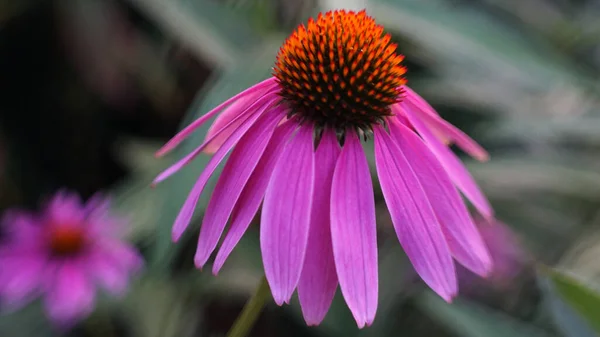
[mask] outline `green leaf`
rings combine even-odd
[[[584,318],[587,322],[596,332],[600,333],[600,294],[586,286],[574,278],[555,269],[543,268],[542,271],[551,281],[556,293],[580,315]]]
[[[417,300],[417,305],[424,311],[430,314],[432,318],[436,319],[452,331],[458,336],[465,337],[546,337],[550,336],[547,332],[543,331],[536,327],[517,320],[503,313],[495,311],[489,308],[461,299],[455,299],[452,304],[448,304],[432,292],[426,291]]]

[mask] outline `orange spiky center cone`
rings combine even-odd
[[[404,57],[396,52],[397,45],[391,42],[391,36],[364,11],[357,12],[340,10],[319,14],[316,20],[310,18],[306,26],[301,24],[287,39],[278,53],[273,74],[277,79],[280,86],[283,102],[290,107],[290,114],[299,116],[303,120],[310,120],[320,127],[330,127],[342,132],[350,128],[365,131],[369,130],[374,123],[382,122],[385,116],[391,115],[390,105],[400,101],[402,94],[401,86],[406,83],[404,76],[406,69],[401,63]]]

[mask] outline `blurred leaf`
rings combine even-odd
[[[446,326],[458,336],[465,337],[547,337],[552,336],[536,327],[517,320],[507,315],[468,301],[456,298],[452,304],[448,304],[432,292],[428,291],[423,293],[418,299],[417,305],[426,312]]]
[[[267,44],[257,53],[248,55],[246,60],[216,76],[196,98],[183,124],[187,125],[222,102],[249,87],[267,78],[270,72],[276,49],[273,44]],[[200,154],[197,158],[179,172],[158,186],[155,191],[169,196],[163,208],[159,220],[157,243],[154,258],[154,266],[160,269],[167,268],[176,250],[171,242],[171,226],[194,183],[210,159],[210,155]],[[188,154],[202,143],[211,124],[209,121],[197,130],[170,156],[160,160],[168,160],[172,162]],[[202,213],[210,197],[211,192],[223,166],[225,159],[212,176],[200,198],[196,208],[195,219]]]
[[[134,328],[134,336],[145,337],[187,337],[197,336],[197,331],[202,322],[201,308],[197,297],[191,287],[192,283],[179,280],[172,280],[145,278],[134,285],[127,297],[119,307],[127,318],[131,319],[130,326]]]
[[[542,272],[548,276],[556,293],[582,317],[584,318],[597,333],[600,333],[600,294],[584,285],[572,277],[553,269],[543,268]]]
[[[547,45],[540,41],[527,40],[517,30],[502,24],[495,18],[483,11],[467,7],[454,7],[445,1],[373,0],[370,7],[372,13],[387,29],[403,33],[435,52],[429,55],[437,59],[441,56],[459,64],[471,72],[481,72],[504,78],[510,78],[523,84],[546,87],[562,78],[577,79],[577,67],[556,53],[552,53]]]
[[[218,66],[230,66],[235,64],[238,55],[242,55],[260,45],[262,40],[258,33],[250,24],[248,18],[217,2],[209,0],[129,0],[172,34],[185,45],[193,50],[198,57],[207,58]]]
[[[154,233],[161,210],[168,196],[150,188],[150,184],[155,176],[168,166],[168,162],[156,160],[153,153],[159,148],[159,144],[133,139],[119,141],[117,148],[118,154],[131,170],[132,177],[116,187],[112,190],[113,196],[112,206],[118,216],[125,216],[129,220],[130,230],[129,237],[134,240],[145,239],[149,237]]]
[[[50,324],[43,312],[42,306],[40,302],[35,302],[14,313],[3,313],[0,317],[0,335],[3,337],[21,337],[25,336],[48,337],[56,336],[56,332]]]
[[[553,321],[566,337],[592,337],[597,336],[591,328],[582,317],[577,314],[572,307],[567,304],[564,300],[557,295],[550,279],[546,278],[540,278],[540,285],[545,295],[544,299],[553,317]]]

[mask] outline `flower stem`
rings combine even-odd
[[[263,276],[252,297],[248,300],[239,316],[237,318],[232,327],[228,332],[227,337],[243,337],[247,336],[258,318],[270,294],[270,290],[266,278]]]

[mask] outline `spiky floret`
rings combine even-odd
[[[391,42],[391,36],[384,33],[384,28],[376,23],[364,10],[359,12],[340,10],[319,14],[316,20],[310,19],[306,25],[300,25],[285,42],[278,53],[273,74],[278,79],[284,104],[288,104],[293,115],[310,120],[320,127],[331,127],[341,132],[349,128],[367,131],[374,124],[391,114],[389,106],[401,100],[402,91],[401,86],[407,82],[403,76],[407,69],[401,65],[404,56],[396,53],[397,45]]]

